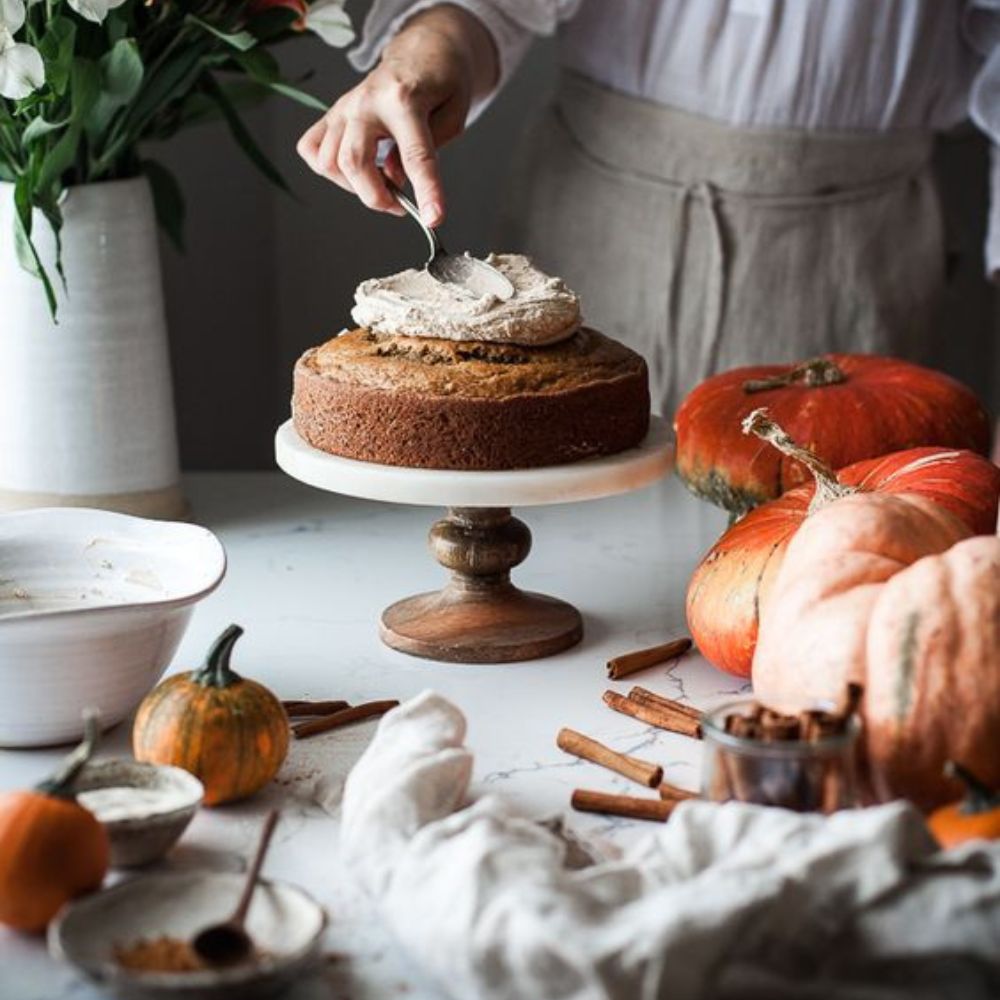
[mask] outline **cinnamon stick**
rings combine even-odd
[[[659,786],[659,792],[661,799],[675,801],[680,801],[697,798],[700,796],[696,793],[682,788],[664,780]]]
[[[581,789],[576,789],[572,794],[571,804],[573,809],[579,811],[620,816],[628,818],[658,821],[662,822],[667,820],[678,803],[674,800],[652,799]]]
[[[663,778],[663,767],[616,751],[572,729],[562,727],[557,736],[557,746],[566,752],[605,767],[630,779],[651,788],[656,787]]]
[[[659,707],[669,712],[681,713],[696,721],[700,720],[701,712],[694,707],[658,694],[648,689],[636,685],[629,691],[628,696],[630,700]]]
[[[399,700],[384,700],[365,703],[344,709],[327,716],[296,724],[290,728],[295,737],[300,739],[326,732],[353,722],[366,719],[383,714],[399,705]]]
[[[753,783],[747,772],[752,763],[741,755],[721,747],[717,752],[720,756],[720,761],[731,796],[738,801],[747,802],[754,802]],[[725,731],[738,738],[747,739],[754,739],[758,737],[759,723],[756,718],[735,713],[725,717]]]
[[[289,718],[299,718],[329,715],[350,707],[348,702],[344,700],[320,701],[296,700],[284,700],[282,704]]]
[[[660,645],[627,653],[610,659],[607,663],[607,674],[609,679],[616,680],[621,679],[635,672],[666,662],[687,652],[692,647],[692,640],[686,636]]]
[[[649,703],[633,700],[613,691],[609,690],[604,693],[603,700],[612,709],[662,729],[692,738],[701,738],[701,726],[687,714]]]

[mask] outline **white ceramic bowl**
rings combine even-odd
[[[188,940],[201,928],[229,917],[246,879],[241,873],[174,872],[136,878],[68,904],[48,928],[49,951],[56,957],[69,962],[112,991],[125,997],[246,1000],[282,992],[316,961],[326,921],[325,910],[302,889],[287,883],[259,881],[253,897],[245,927],[264,956],[259,962],[225,969],[173,973],[139,972],[123,969],[114,960],[114,949],[142,939],[154,939],[164,936]]]
[[[95,812],[109,836],[112,868],[144,866],[163,857],[181,836],[202,803],[205,788],[196,777],[178,767],[139,762],[125,758],[113,758],[87,763],[73,783],[79,802],[86,808],[92,808],[85,793],[110,788],[131,788],[157,793],[140,806],[131,806],[125,815],[112,816]]]
[[[60,508],[32,510],[0,515],[0,746],[23,747],[70,742],[82,734],[81,710],[89,705],[99,710],[103,727],[123,719],[154,685],[172,659],[196,603],[216,588],[225,573],[226,559],[221,543],[208,529],[188,524],[149,520],[97,510]]]

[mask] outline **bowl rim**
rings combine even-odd
[[[14,612],[0,617],[0,628],[61,618],[174,609],[197,603],[213,592],[221,583],[228,569],[228,557],[224,546],[215,533],[205,526],[187,522],[155,519],[84,507],[44,507],[0,513],[0,530],[8,523],[20,521],[29,522],[42,519],[62,521],[70,523],[84,518],[102,520],[110,527],[136,529],[143,526],[153,526],[168,533],[200,535],[212,551],[214,559],[208,583],[196,589],[160,599],[144,600],[51,610]]]
[[[307,891],[294,883],[283,880],[259,878],[256,886],[271,886],[295,893],[317,912],[319,920],[316,930],[304,944],[294,951],[277,956],[271,955],[259,963],[223,968],[181,972],[138,971],[124,968],[110,961],[90,962],[78,960],[69,954],[63,944],[62,931],[67,918],[77,909],[85,908],[96,900],[114,896],[128,895],[136,890],[137,886],[153,888],[152,883],[166,882],[173,886],[184,881],[202,881],[207,878],[223,876],[243,877],[246,873],[189,870],[185,872],[162,872],[136,876],[66,903],[49,925],[46,936],[48,950],[51,956],[83,972],[94,980],[103,983],[123,982],[145,987],[172,990],[178,993],[210,987],[237,985],[288,970],[308,960],[314,953],[329,924],[329,916],[325,907]]]
[[[204,800],[204,786],[198,777],[178,766],[140,761],[123,756],[92,760],[85,765],[78,780],[85,778],[89,772],[99,771],[110,765],[127,765],[141,771],[157,772],[170,775],[184,785],[192,797],[182,805],[165,810],[157,810],[136,816],[105,820],[94,814],[102,826],[112,831],[129,829],[134,830],[154,825],[159,826],[195,813],[202,805]],[[76,792],[87,792],[115,786],[109,785],[97,785],[87,788],[77,788]],[[142,788],[147,786],[128,785],[128,787]]]

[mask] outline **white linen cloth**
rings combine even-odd
[[[560,1000],[686,998],[903,1000],[948,997],[976,1000],[996,997],[1000,982],[1000,846],[981,843],[938,854],[919,815],[903,803],[821,817],[738,804],[684,803],[621,859],[570,869],[566,840],[540,825],[514,815],[494,794],[466,806],[473,759],[464,744],[465,719],[455,705],[427,692],[383,717],[375,738],[348,778],[343,805],[342,846],[350,869],[373,895],[398,941],[431,972],[450,995],[463,1000]]]
[[[969,116],[993,141],[992,204],[986,247],[986,270],[1000,277],[1000,0],[572,0],[450,0],[479,17],[497,42],[502,82],[513,72],[534,36],[557,33],[561,65],[621,93],[739,126],[826,130],[946,130]],[[360,43],[350,54],[356,69],[370,69],[385,43],[414,12],[434,5],[435,0],[375,0],[365,22]]]

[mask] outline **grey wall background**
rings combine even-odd
[[[183,466],[187,468],[271,468],[273,429],[287,417],[291,367],[303,349],[326,338],[348,323],[354,288],[360,280],[422,261],[424,241],[412,222],[371,213],[337,187],[312,175],[294,152],[295,141],[316,115],[277,97],[247,117],[247,124],[295,189],[296,201],[275,190],[250,166],[221,125],[207,125],[186,133],[155,154],[177,174],[187,199],[186,255],[162,245]],[[963,129],[943,143],[939,155],[944,195],[955,223],[952,241],[961,266],[951,292],[960,318],[947,333],[947,368],[991,400],[995,413],[1000,409],[1000,317],[994,292],[981,278],[981,255],[986,199],[986,144],[972,129]],[[442,161],[450,202],[444,234],[449,247],[476,250],[490,249],[497,199],[509,157],[525,118],[544,101],[554,82],[553,45],[538,43],[508,88],[466,136],[443,152]],[[292,44],[281,57],[291,75],[317,70],[306,86],[312,93],[331,102],[357,79],[342,53],[311,39]],[[366,5],[352,4],[356,18]]]

